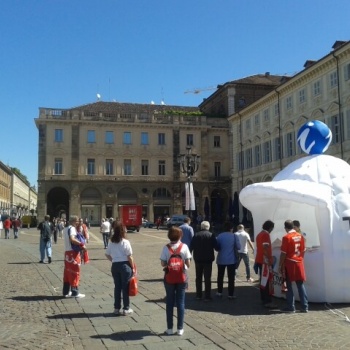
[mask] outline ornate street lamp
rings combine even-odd
[[[187,181],[185,185],[186,201],[185,210],[189,211],[188,212],[188,216],[191,217],[192,210],[195,210],[195,198],[193,188],[192,178],[194,174],[198,171],[200,162],[200,156],[192,153],[191,147],[186,147],[186,154],[178,154],[177,160],[180,165],[180,171],[186,175]]]

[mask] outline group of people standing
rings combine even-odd
[[[235,282],[236,272],[242,259],[245,265],[246,281],[253,282],[250,271],[249,246],[255,255],[254,269],[259,276],[260,295],[263,305],[269,309],[277,306],[272,302],[273,286],[273,269],[276,262],[272,255],[272,248],[270,234],[274,228],[274,223],[268,219],[262,226],[262,231],[256,236],[254,248],[249,235],[240,223],[235,233],[232,222],[224,222],[224,230],[216,237],[210,230],[210,224],[207,220],[200,223],[200,231],[195,233],[192,227],[190,218],[185,218],[183,225],[179,227],[170,227],[168,231],[169,243],[164,246],[160,255],[160,262],[164,272],[164,283],[166,295],[166,319],[167,327],[165,334],[170,335],[174,334],[173,312],[175,304],[177,308],[177,334],[181,336],[184,332],[185,294],[188,284],[187,270],[190,268],[192,256],[195,264],[196,280],[196,300],[203,300],[203,276],[204,278],[204,301],[208,302],[212,300],[211,286],[212,268],[216,250],[217,276],[217,298],[223,298],[223,281],[226,270],[228,278],[228,299],[235,299]],[[112,224],[107,220],[101,224],[101,233],[106,236],[105,246],[106,250],[105,256],[112,263],[111,272],[114,283],[114,314],[126,316],[134,313],[130,306],[129,289],[129,281],[136,272],[136,267],[130,242],[126,237],[127,231],[123,224],[116,220]],[[285,280],[287,289],[286,293],[287,305],[282,311],[287,312],[295,312],[295,300],[291,283],[296,283],[298,289],[302,312],[308,312],[308,301],[304,283],[306,278],[303,262],[305,247],[305,239],[300,230],[300,223],[296,221],[286,220],[284,226],[286,233],[283,237],[279,262],[279,272]],[[79,293],[80,267],[87,255],[87,238],[84,234],[84,222],[76,216],[71,216],[64,234],[65,240],[65,262],[63,282],[63,296],[81,298],[86,295]],[[44,222],[37,228],[41,230],[41,239],[45,239],[45,232],[51,230],[49,222],[50,217],[46,216]],[[169,273],[174,273],[176,265],[180,265],[183,278],[176,280],[169,277]],[[47,250],[49,262],[51,262],[51,251]]]
[[[160,259],[162,268],[166,267],[170,260],[171,250],[176,251],[181,246],[180,251],[175,253],[180,254],[185,263],[185,274],[190,265],[192,254],[195,263],[196,279],[196,300],[202,300],[203,296],[202,284],[204,279],[204,301],[212,301],[211,288],[212,264],[215,259],[215,251],[217,251],[216,261],[218,270],[217,277],[217,297],[222,298],[223,294],[223,281],[226,269],[228,278],[228,299],[235,299],[235,280],[236,272],[242,259],[244,263],[247,283],[255,281],[251,278],[248,245],[255,256],[254,268],[259,275],[260,294],[263,305],[268,308],[274,308],[278,307],[272,302],[273,286],[273,269],[275,261],[272,255],[272,250],[270,234],[274,228],[274,223],[269,219],[262,225],[262,231],[257,235],[254,248],[249,234],[244,230],[244,226],[239,224],[235,233],[232,222],[224,222],[224,230],[216,237],[210,230],[210,224],[207,220],[201,222],[199,232],[194,233],[190,225],[190,219],[186,218],[184,224],[178,228],[172,227],[168,232],[169,244],[163,248]],[[292,285],[293,281],[297,284],[301,307],[301,312],[308,313],[308,299],[304,284],[306,279],[303,261],[305,249],[305,236],[300,229],[300,221],[285,220],[284,227],[286,233],[283,237],[279,262],[279,272],[286,282],[286,295],[287,307],[280,311],[291,313],[295,312],[295,300]],[[182,336],[183,332],[185,301],[185,291],[187,287],[187,278],[183,283],[169,284],[165,277],[167,328],[165,333],[169,335],[174,334],[173,327],[173,306],[177,305],[177,334]]]

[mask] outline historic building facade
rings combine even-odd
[[[202,214],[213,220],[223,220],[228,209],[231,192],[230,136],[227,118],[208,118],[195,107],[137,104],[100,101],[70,109],[39,108],[39,117],[35,120],[39,133],[38,216],[42,217],[47,213],[55,217],[73,214],[88,218],[92,224],[98,225],[103,217],[117,217],[119,205],[134,204],[143,205],[143,216],[152,221],[156,217],[181,213],[185,213],[185,186],[186,176],[181,171],[178,155],[185,154],[188,147],[194,153],[201,156],[201,162],[198,170],[193,177],[193,181],[196,203],[196,210],[192,215]]]
[[[234,113],[228,118],[233,138],[233,152],[232,191],[238,193],[244,187],[252,183],[270,181],[280,170],[293,161],[305,155],[301,151],[297,144],[296,136],[300,127],[309,120],[319,120],[327,124],[331,130],[333,135],[332,143],[326,153],[350,162],[350,42],[337,41],[333,46],[331,52],[317,61],[305,61],[304,70],[282,83],[272,91],[246,107]],[[241,219],[250,221],[246,213],[241,213]]]
[[[7,213],[8,213],[11,207],[12,203],[11,193],[12,193],[11,189],[11,185],[12,173],[10,168],[0,161],[0,214]]]

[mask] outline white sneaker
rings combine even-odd
[[[70,291],[66,296],[65,294],[65,298],[70,298],[72,296],[72,292]]]
[[[218,293],[217,291],[216,296],[217,297],[222,297],[222,293]]]
[[[77,295],[73,297],[77,298],[84,298],[85,296],[85,294],[80,293]]]
[[[178,335],[181,336],[184,334],[184,329],[178,329],[177,332]]]
[[[254,282],[254,279],[253,278],[249,278],[248,280],[247,278],[247,282]]]
[[[167,329],[165,332],[165,334],[169,335],[173,335],[174,333],[173,334],[173,329]]]
[[[130,308],[128,309],[125,310],[124,308],[123,313],[124,316],[129,315],[133,313],[133,310]]]

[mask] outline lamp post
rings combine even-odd
[[[188,146],[186,149],[186,154],[178,154],[177,160],[180,165],[180,171],[186,175],[187,180],[185,189],[186,191],[186,205],[185,209],[188,210],[188,215],[191,219],[191,214],[192,210],[195,210],[195,200],[193,188],[192,178],[194,174],[198,171],[200,162],[200,156],[192,153],[192,149]]]

